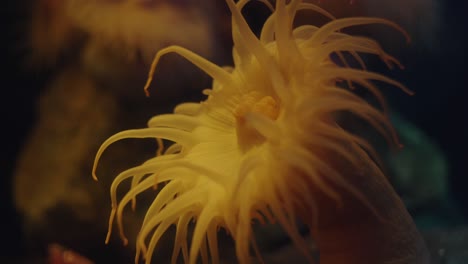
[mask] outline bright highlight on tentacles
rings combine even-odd
[[[268,1],[262,1],[272,9],[272,13],[265,23],[259,39],[250,29],[240,11],[250,0],[226,0],[232,15],[232,27],[234,68],[220,67],[190,51],[178,46],[173,46],[160,50],[155,57],[145,89],[146,94],[159,60],[166,53],[179,53],[213,78],[213,88],[205,91],[207,99],[200,103],[183,103],[175,108],[174,113],[155,116],[148,123],[148,128],[124,131],[111,137],[103,143],[97,154],[93,170],[94,177],[99,158],[107,147],[114,142],[126,138],[154,138],[175,142],[162,153],[138,166],[122,172],[115,179],[111,187],[112,210],[109,222],[108,240],[116,217],[121,237],[126,243],[122,222],[123,208],[130,203],[135,206],[136,195],[156,186],[161,189],[148,209],[136,242],[136,263],[141,257],[150,264],[155,249],[161,237],[171,225],[176,225],[176,231],[172,263],[176,262],[181,256],[186,263],[195,264],[200,255],[203,263],[219,263],[217,232],[220,228],[226,229],[235,241],[236,253],[240,263],[251,263],[251,248],[259,255],[252,232],[253,220],[279,223],[302,253],[313,263],[312,257],[305,240],[299,233],[296,220],[298,216],[294,209],[299,205],[307,208],[314,215],[318,214],[313,195],[303,187],[313,184],[340,204],[340,195],[330,183],[345,187],[373,210],[359,190],[346,180],[346,175],[313,150],[318,148],[332,153],[357,166],[363,161],[374,163],[377,158],[372,146],[364,139],[341,128],[335,121],[335,114],[342,111],[349,112],[363,119],[388,138],[398,143],[395,133],[385,113],[384,97],[372,81],[386,82],[410,93],[403,85],[387,77],[368,71],[358,53],[377,54],[388,66],[399,65],[397,60],[386,53],[375,40],[338,32],[346,27],[376,23],[394,27],[409,39],[405,31],[392,22],[378,18],[351,18],[337,19],[317,6],[297,0],[277,0],[274,8]],[[311,25],[292,26],[297,11],[314,11],[332,20],[321,28]],[[376,108],[349,89],[337,85],[341,81],[359,85],[372,93],[381,105]],[[125,196],[118,200],[116,193],[118,185],[131,178],[131,186]],[[193,219],[196,223],[189,249],[188,242],[188,225]],[[350,54],[353,60],[360,64],[362,68],[350,68],[344,53]],[[349,143],[365,150],[359,155],[349,153]],[[331,55],[336,55],[342,60],[339,64],[331,59]],[[314,222],[306,223],[313,228]]]

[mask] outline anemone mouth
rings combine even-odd
[[[407,91],[403,85],[387,77],[368,71],[358,53],[368,53],[380,56],[389,66],[398,61],[385,53],[375,40],[347,35],[338,31],[345,27],[373,23],[380,23],[392,26],[402,31],[396,24],[377,18],[349,18],[333,20],[320,28],[310,25],[293,28],[294,15],[300,10],[312,10],[331,17],[322,9],[299,0],[287,1],[278,0],[272,14],[265,23],[260,38],[256,37],[241,14],[241,9],[250,0],[227,0],[232,16],[234,46],[233,53],[235,67],[230,69],[220,67],[192,52],[179,46],[173,46],[160,50],[155,57],[145,89],[146,93],[159,60],[166,53],[176,53],[186,58],[213,78],[213,88],[203,92],[209,97],[201,103],[185,103],[176,107],[173,114],[155,116],[148,123],[149,128],[121,132],[108,139],[98,151],[93,171],[105,148],[117,140],[148,137],[175,142],[164,153],[118,175],[111,187],[112,212],[110,218],[109,233],[116,216],[122,239],[126,240],[122,226],[122,212],[127,203],[134,203],[137,195],[161,183],[165,183],[148,209],[137,239],[137,262],[142,254],[148,264],[151,260],[153,252],[161,237],[171,225],[177,225],[172,263],[176,262],[181,253],[186,262],[195,263],[200,255],[205,264],[210,255],[213,263],[219,263],[216,231],[220,228],[226,229],[235,241],[236,253],[240,263],[249,263],[251,248],[257,249],[252,236],[252,220],[278,222],[309,261],[313,263],[307,244],[298,231],[296,220],[301,211],[310,210],[316,218],[317,213],[314,194],[309,194],[307,186],[312,184],[340,205],[342,196],[332,186],[339,186],[347,190],[374,212],[378,212],[358,188],[346,179],[345,172],[334,166],[323,153],[345,160],[356,168],[365,163],[374,164],[376,155],[371,145],[364,139],[345,130],[337,124],[334,114],[341,111],[349,112],[361,118],[390,139],[398,141],[385,112],[379,110],[350,90],[337,86],[338,80],[360,85],[374,95],[385,111],[385,101],[379,89],[373,84],[372,80],[386,82]],[[119,202],[116,196],[116,190],[120,183],[131,178],[131,188]],[[188,221],[195,218],[196,222],[189,250],[186,242]],[[342,52],[348,52],[362,68],[350,68]],[[335,53],[342,62],[341,66],[329,59]],[[314,218],[308,228],[313,228]]]
[[[255,146],[257,146],[263,143],[267,140],[267,136],[273,131],[266,132],[268,128],[264,128],[273,124],[263,124],[265,123],[272,123],[278,118],[280,109],[279,103],[271,96],[262,96],[259,92],[252,91],[242,96],[240,105],[239,103],[234,111],[234,116],[236,120],[236,136],[238,145],[241,151],[245,152]]]

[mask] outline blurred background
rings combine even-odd
[[[112,134],[125,129],[144,127],[151,116],[170,111],[178,102],[203,100],[200,90],[211,86],[209,78],[183,59],[170,55],[164,58],[157,70],[149,98],[145,97],[143,88],[153,54],[160,48],[173,44],[182,45],[219,64],[231,64],[230,16],[223,0],[146,1],[64,0],[17,0],[4,3],[4,46],[1,114],[3,118],[4,145],[1,162],[1,204],[6,238],[0,254],[0,263],[46,263],[48,244],[57,243],[76,250],[99,263],[133,259],[133,253],[123,249],[117,235],[108,247],[104,242],[109,209],[108,186],[117,172],[137,164],[154,154],[155,143],[128,142],[114,146],[104,158],[98,172],[102,177],[98,183],[91,180],[91,168],[95,153],[101,142]],[[467,90],[468,86],[468,32],[467,3],[455,0],[381,0],[329,0],[318,3],[338,17],[361,15],[386,17],[402,25],[413,37],[409,46],[397,33],[379,26],[353,28],[348,32],[369,35],[378,39],[389,53],[400,59],[406,69],[389,71],[374,58],[366,58],[374,70],[380,71],[402,82],[416,93],[412,97],[394,89],[384,87],[392,111],[392,118],[406,147],[400,152],[383,154],[395,186],[426,238],[431,249],[450,248],[446,256],[433,256],[441,263],[468,263],[468,126]],[[262,4],[252,3],[247,6],[245,14],[254,31],[258,32],[269,11]],[[325,23],[319,15],[310,14],[311,21]],[[132,227],[141,212],[126,220]],[[128,228],[129,237],[138,230]],[[450,257],[461,262],[449,262]]]

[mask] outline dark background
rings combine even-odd
[[[441,147],[450,164],[450,176],[449,180],[451,191],[456,201],[461,207],[465,216],[468,216],[468,90],[468,40],[468,9],[466,1],[449,0],[441,2],[442,32],[438,39],[439,51],[434,53],[412,49],[402,55],[402,60],[406,66],[406,70],[397,76],[403,79],[405,84],[415,90],[416,95],[411,97],[402,95],[395,96],[392,103],[395,108],[423,130]],[[7,1],[2,8],[4,22],[3,39],[2,70],[1,95],[1,129],[3,137],[2,152],[0,167],[1,177],[0,185],[2,224],[1,238],[3,242],[1,255],[16,256],[25,254],[20,235],[20,227],[16,212],[12,206],[11,176],[15,166],[16,156],[35,121],[36,113],[36,100],[49,76],[48,72],[30,71],[25,68],[22,63],[24,53],[21,46],[23,40],[22,31],[28,16],[27,9],[28,1]]]

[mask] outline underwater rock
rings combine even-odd
[[[212,18],[216,18],[217,14],[212,0],[185,1],[183,4],[172,1],[137,1],[67,0],[63,2],[63,10],[75,26],[88,34],[92,46],[98,41],[100,46],[105,46],[112,49],[119,49],[120,53],[132,60],[142,59],[148,65],[151,61],[154,55],[158,50],[172,44],[177,45],[190,46],[195,50],[207,56],[212,56],[216,47],[214,37],[217,23],[213,23]]]
[[[442,229],[435,229],[424,233],[425,240],[428,247],[431,253],[431,264],[463,264],[468,263],[468,226],[454,226],[454,227]]]
[[[29,139],[25,144],[17,164],[16,174],[14,179],[15,199],[16,207],[33,222],[39,221],[45,217],[46,211],[60,203],[78,202],[68,208],[77,212],[83,220],[94,217],[88,214],[94,210],[85,210],[93,205],[91,192],[99,190],[91,186],[81,186],[86,182],[79,182],[79,178],[86,174],[86,153],[95,148],[99,138],[106,135],[105,131],[111,126],[110,122],[116,112],[116,105],[109,96],[98,91],[94,82],[85,75],[78,74],[73,70],[62,73],[42,96],[39,101],[39,114],[36,127],[31,131]]]
[[[388,152],[385,158],[388,165],[391,180],[407,206],[411,209],[421,208],[425,206],[429,203],[446,199],[448,195],[448,185],[449,167],[445,155],[435,142],[420,129],[396,112],[392,112],[391,117],[393,123],[404,147],[397,151]]]
[[[214,0],[176,2],[168,1],[153,1],[151,5],[146,1],[111,1],[67,0],[63,1],[49,0],[37,0],[30,10],[31,16],[24,38],[27,54],[25,63],[36,69],[50,68],[56,72],[71,64],[77,64],[98,81],[122,88],[114,91],[125,97],[142,95],[138,88],[142,87],[147,77],[149,65],[154,55],[159,49],[172,45],[182,45],[192,48],[210,59],[217,60],[223,59],[225,36],[221,27],[227,19],[224,12],[218,8]],[[164,59],[168,69],[179,69],[176,75],[171,70],[161,73],[162,78],[158,78],[158,82],[171,81],[171,88],[160,91],[161,96],[175,96],[192,89],[201,89],[197,84],[203,85],[206,81],[191,68],[187,67],[189,63],[176,56]],[[170,29],[172,26],[178,30]]]
[[[19,155],[13,180],[14,198],[15,206],[19,213],[26,247],[31,254],[41,254],[48,243],[59,242],[71,247],[82,249],[83,245],[88,245],[90,250],[94,245],[89,241],[96,241],[99,233],[105,233],[105,221],[98,220],[104,218],[103,203],[98,197],[104,198],[104,193],[89,180],[89,154],[97,147],[98,139],[106,136],[112,129],[117,111],[116,102],[109,94],[98,89],[95,82],[88,76],[74,69],[69,69],[61,74],[42,95],[38,103],[38,115],[36,125],[30,133]]]
[[[450,187],[449,180],[451,170],[448,159],[445,154],[435,141],[425,132],[412,123],[399,113],[394,111],[391,114],[392,123],[394,124],[404,148],[384,152],[384,158],[389,178],[398,193],[414,218],[416,223],[421,230],[431,230],[435,228],[447,228],[459,225],[466,222],[466,218],[461,211],[462,205],[454,198]]]

